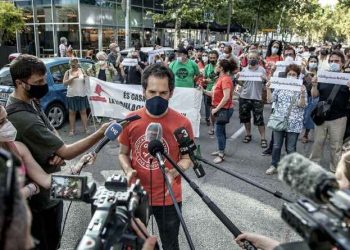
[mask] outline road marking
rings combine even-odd
[[[235,132],[229,139],[234,140],[238,138],[238,137],[244,133],[245,129],[244,124],[240,129]]]

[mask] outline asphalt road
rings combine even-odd
[[[203,165],[207,175],[199,180],[191,169],[187,173],[190,177],[215,203],[241,231],[248,231],[263,234],[283,242],[299,239],[295,232],[279,217],[283,201],[266,192],[204,164]],[[244,132],[238,118],[238,109],[236,109],[230,123],[227,127],[228,136],[235,135],[227,143],[227,155],[224,162],[220,166],[250,179],[273,190],[277,190],[283,193],[288,198],[295,199],[296,195],[284,184],[278,180],[276,176],[268,176],[264,174],[271,161],[271,156],[261,156],[260,138],[256,126],[253,130],[253,140],[248,144],[242,143]],[[196,249],[240,249],[234,242],[231,234],[183,179],[183,215]],[[67,220],[61,244],[61,249],[73,249],[86,229],[90,219],[90,205],[80,202],[73,202]],[[99,154],[95,165],[85,168],[82,174],[101,185],[107,176],[122,172],[117,159],[118,147],[117,142],[110,142]],[[201,145],[202,156],[210,161],[214,158],[209,154],[216,150],[216,140],[208,135],[208,127],[202,122],[201,127],[201,136],[196,142]],[[67,126],[59,131],[66,143],[74,142],[86,135],[79,134],[74,137],[68,137]],[[312,144],[302,144],[298,141],[298,152],[308,156]],[[180,228],[180,249],[189,249],[184,233]],[[271,107],[265,106],[265,122],[270,113]],[[271,131],[267,130],[267,139],[270,139]],[[156,227],[153,234],[158,235]],[[75,163],[74,159],[68,165]],[[67,201],[64,208],[67,208]],[[149,230],[152,230],[149,223]]]

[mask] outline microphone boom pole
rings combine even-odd
[[[220,209],[199,187],[199,186],[194,183],[181,169],[165,152],[161,152],[161,153],[172,165],[186,181],[195,192],[201,197],[203,201],[216,216],[226,227],[232,234],[236,237],[242,233],[233,223]],[[252,250],[256,250],[255,246],[248,241],[246,240],[242,242],[244,243],[244,249]]]

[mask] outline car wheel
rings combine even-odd
[[[66,111],[64,107],[59,103],[54,103],[50,105],[49,106],[46,111],[46,114],[50,122],[56,130],[62,127],[65,122],[66,118]]]

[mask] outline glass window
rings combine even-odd
[[[121,49],[125,48],[125,29],[119,28],[118,29],[117,33],[118,39],[118,45],[119,45]]]
[[[93,66],[93,63],[85,62],[81,62],[80,65],[82,69],[86,72],[87,72],[87,70]]]
[[[142,4],[142,0],[131,0],[131,5],[139,6],[142,7],[143,3]],[[148,0],[144,0],[146,1]],[[154,0],[150,0],[152,1]]]
[[[154,7],[153,4],[153,0],[144,0],[144,7],[149,7],[153,8]]]
[[[116,33],[116,29],[114,28],[103,28],[102,33],[102,41],[103,50],[105,50],[109,49],[109,45],[110,43],[115,41]]]
[[[117,8],[116,12],[117,12],[116,14],[117,18],[117,25],[120,26],[124,27],[125,25],[125,13],[122,8],[121,5],[118,5]]]
[[[81,15],[80,20],[82,25],[100,25],[101,23],[101,7],[97,6],[93,6],[85,4],[81,4],[80,7],[80,11]]]
[[[57,34],[55,39],[57,39],[57,46],[61,45],[60,44],[60,38],[63,37],[67,38],[68,42],[68,47],[69,45],[71,46],[73,50],[73,54],[76,56],[78,56],[80,54],[76,51],[79,51],[80,46],[79,41],[79,26],[74,24],[61,24],[55,26],[56,30],[56,34]]]
[[[51,0],[35,0],[34,3],[34,8],[36,15],[36,22],[41,23],[51,23],[52,21],[51,4]]]
[[[26,26],[25,26],[24,30],[20,33],[20,39],[21,49],[21,53],[31,54],[32,55],[36,55],[35,40],[34,30],[34,26],[30,25]]]
[[[53,34],[53,25],[38,25],[37,28],[38,37],[39,45],[39,57],[50,57],[54,56]]]
[[[152,18],[150,14],[146,14],[152,12],[152,10],[148,9],[144,9],[143,20],[143,27],[146,28],[153,28],[153,22]]]
[[[65,72],[70,69],[69,63],[63,63],[65,64],[60,64],[59,67],[61,72],[64,78],[64,76]]]
[[[86,53],[88,50],[92,50],[94,51],[98,49],[98,29],[96,28],[89,27],[85,27],[83,28],[82,29],[82,43],[83,55],[86,55]]]
[[[60,68],[59,65],[55,65],[57,66],[52,66],[50,69],[50,70],[54,83],[61,84],[63,81],[64,74],[62,73]]]
[[[54,12],[53,10],[54,16],[54,22],[65,23],[69,22],[70,23],[74,22],[78,22],[79,18],[78,17],[78,0],[53,0]]]
[[[0,71],[0,85],[7,86],[13,86],[13,83],[12,78],[10,73],[9,68],[5,67],[7,68],[2,68]]]
[[[141,8],[133,7],[131,8],[130,17],[130,23],[131,27],[142,27],[142,10]]]
[[[154,8],[156,9],[163,10],[164,8],[163,9],[164,0],[154,0]]]
[[[105,25],[116,25],[117,21],[116,10],[116,6],[118,6],[114,3],[109,3],[108,6],[101,7],[101,13],[102,23]]]
[[[15,1],[16,6],[22,9],[23,13],[23,17],[25,22],[28,23],[33,23],[33,14],[32,1],[30,0],[18,0],[20,1]]]

